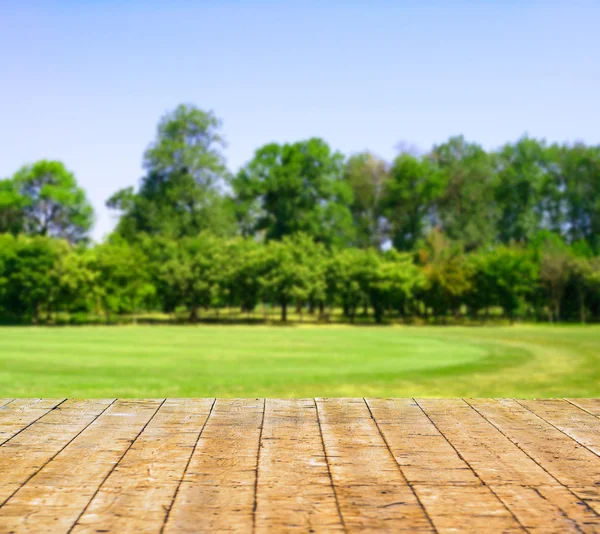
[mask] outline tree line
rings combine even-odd
[[[160,119],[156,137],[143,155],[144,174],[138,186],[117,191],[106,203],[120,215],[115,231],[98,245],[88,240],[94,212],[74,176],[60,161],[41,161],[22,167],[13,177],[0,181],[0,316],[7,320],[38,322],[102,317],[108,320],[157,310],[193,321],[236,308],[242,316],[274,308],[283,320],[304,315],[325,321],[340,317],[348,321],[433,321],[505,319],[594,321],[600,319],[600,269],[598,231],[600,227],[600,146],[552,144],[526,137],[490,152],[457,136],[423,154],[402,152],[390,163],[367,152],[345,157],[319,138],[293,143],[264,145],[235,175],[227,169],[221,124],[214,114],[183,104]]]

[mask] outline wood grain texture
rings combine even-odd
[[[0,518],[3,530],[14,533],[27,532],[66,532],[70,530],[101,485],[160,406],[160,400],[118,400],[54,458],[37,473],[0,508]]]
[[[434,526],[439,530],[450,529],[456,522],[464,526],[464,531],[477,532],[484,528],[496,531],[522,531],[519,522],[489,487],[484,484],[471,467],[433,423],[416,401],[405,399],[394,399],[380,400],[372,399],[367,401],[386,441],[408,480],[412,485],[428,513]]]
[[[0,506],[30,478],[40,470],[103,412],[112,404],[113,399],[103,399],[83,400],[69,399],[55,409],[50,411],[1,447],[0,448],[0,471],[3,475],[0,479]]]
[[[430,520],[386,445],[363,399],[317,399],[326,453],[329,460],[331,474],[336,490],[341,513],[348,531],[353,532],[398,532],[403,530],[417,532],[429,532],[433,530]]]
[[[343,532],[343,524],[339,513],[324,451],[315,403],[313,399],[281,400],[267,399],[261,446],[261,451],[257,486],[255,532],[308,532],[312,531]]]
[[[5,443],[33,423],[61,404],[66,399],[16,399],[0,407],[0,445]]]
[[[529,530],[537,530],[547,532],[580,532],[592,526],[600,528],[600,518],[571,491],[566,488],[466,403],[459,399],[418,399],[420,405],[461,456],[467,461],[479,477],[513,514],[518,521]]]
[[[0,534],[31,532],[70,533],[117,533],[240,532],[244,533],[493,532],[600,532],[600,401],[593,399],[538,400],[442,399],[154,399],[142,400],[86,399],[0,399]]]
[[[262,428],[265,401],[261,399],[218,399],[215,404],[194,452],[187,471],[184,476],[166,523],[165,533],[230,532],[251,532],[253,528],[256,481],[260,437]]]
[[[479,413],[489,421],[501,432],[554,478],[566,486],[593,486],[600,481],[600,464],[598,456],[568,436],[527,409],[515,400],[510,399],[494,400],[478,399],[468,401]]]
[[[600,457],[600,419],[589,413],[563,400],[553,399],[551,400],[519,401],[519,403],[565,434]]]
[[[196,443],[213,405],[214,399],[168,399],[162,406],[100,488],[73,530],[74,533],[94,533],[99,531],[129,533],[159,533],[163,524]]]

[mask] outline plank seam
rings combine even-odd
[[[12,398],[14,399],[9,399],[8,401],[3,403],[0,407],[2,407],[2,408],[8,405],[14,401],[15,400],[17,399]]]
[[[596,456],[600,458],[600,455],[594,451],[590,449],[584,444],[555,425],[543,417],[520,402],[519,400],[515,399],[515,402],[534,415],[564,435]]]
[[[256,531],[256,516],[258,501],[257,502],[258,490],[258,481],[259,475],[260,463],[262,444],[262,439],[264,424],[266,409],[266,397],[263,400],[263,410],[260,429],[258,441],[257,459],[256,466],[256,470],[254,486],[253,506],[252,515],[252,533],[254,534]]]
[[[165,397],[159,405],[153,414],[138,433],[117,461],[111,468],[106,476],[99,485],[80,514],[68,530],[66,534],[70,534],[87,510],[94,499],[108,479],[115,470],[122,460],[132,447],[142,433],[154,418],[167,399]]]
[[[24,481],[19,487],[0,504],[0,509],[20,490],[35,476],[43,469],[53,460],[80,435],[93,423],[109,408],[117,401],[114,398],[109,405],[108,405],[97,415],[79,432],[74,436],[58,451],[41,466]],[[49,411],[44,417],[50,413]]]
[[[315,398],[312,398],[316,409],[317,421],[318,426],[323,450],[324,456],[326,462],[328,475],[333,493],[337,511],[344,532],[348,532],[343,515],[342,514],[340,506],[336,488],[333,480],[329,458],[327,452],[323,434],[318,405]]]
[[[200,430],[191,453],[189,457],[183,472],[181,478],[178,483],[175,491],[170,505],[165,516],[163,523],[160,530],[160,534],[163,534],[170,516],[170,514],[174,507],[176,499],[179,493],[181,486],[189,468],[192,459],[198,446],[200,439],[205,428],[211,416],[217,399],[214,398],[209,411],[208,415],[205,420]]]
[[[597,415],[589,411],[583,407],[578,404],[577,404],[566,398],[561,399],[567,402],[575,407],[580,410],[598,419],[600,419],[600,417]]]
[[[492,487],[487,484],[458,450],[437,425],[423,407],[419,403],[417,399],[412,399],[434,427],[444,439],[452,448],[458,456],[468,467],[477,479],[481,482],[483,486],[488,488],[488,489],[497,500],[515,520],[520,527],[527,532],[530,531],[521,522],[514,513],[495,492]]]
[[[398,469],[403,479],[411,490],[424,514],[431,526],[434,532],[438,532],[429,514],[412,484],[405,475],[400,465],[392,451],[390,446],[377,421],[366,398],[362,398],[376,427],[387,449]]]
[[[581,503],[583,504],[585,508],[595,516],[600,517],[600,515],[583,499],[582,499],[565,484],[561,482],[558,478],[551,473],[539,462],[529,454],[517,443],[513,440],[498,427],[488,419],[478,410],[465,399],[461,399],[492,426],[498,430],[503,436],[520,450],[553,479],[560,485],[563,487]]]
[[[545,496],[541,493],[537,487],[530,488],[542,499],[546,501],[557,508],[562,516],[579,532],[583,534],[585,532],[580,527],[577,522],[577,521],[568,516],[568,514],[559,506],[550,500]]]
[[[55,410],[68,399],[65,398],[53,407],[49,409],[44,413],[33,421],[1,443],[0,444],[1,447],[11,440],[35,423],[47,415],[54,410]]]

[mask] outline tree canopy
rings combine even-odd
[[[225,144],[220,132],[221,123],[212,112],[207,112],[191,105],[181,105],[160,119],[155,140],[150,144],[143,157],[143,167],[146,172],[137,192],[131,187],[120,190],[107,201],[107,207],[121,211],[117,232],[131,241],[140,233],[172,235],[178,237],[194,235],[203,230],[210,230],[222,236],[234,233],[234,214],[232,201],[224,195],[230,178],[222,151]]]
[[[86,238],[93,222],[93,209],[86,197],[84,190],[79,187],[73,174],[59,161],[41,160],[33,164],[24,166],[9,180],[0,181],[0,230],[15,233],[24,232],[31,235],[51,236],[66,239],[73,242],[81,241]]]
[[[152,311],[196,321],[225,309],[238,308],[241,314],[252,315],[259,307],[265,319],[273,308],[283,321],[308,314],[324,321],[338,313],[347,321],[416,321],[485,320],[494,316],[513,322],[518,319],[600,321],[600,146],[551,143],[526,136],[491,151],[458,135],[423,152],[401,152],[389,162],[367,150],[345,156],[318,137],[287,143],[269,143],[257,149],[252,158],[235,173],[227,167],[221,122],[213,112],[182,104],[160,118],[155,137],[142,156],[143,175],[138,185],[121,189],[108,199],[107,205],[121,213],[115,231],[100,244],[89,241],[94,212],[73,174],[59,161],[42,160],[23,166],[12,177],[0,180],[0,319],[37,322],[75,316],[114,318]]]

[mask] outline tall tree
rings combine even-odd
[[[558,187],[563,191],[564,202],[563,206],[565,215],[564,226],[568,238],[572,243],[581,239],[585,239],[596,252],[600,252],[600,146],[590,147],[580,144],[572,146],[564,146],[559,148],[559,164],[557,168],[560,174]]]
[[[261,278],[263,286],[263,295],[271,302],[281,306],[281,321],[287,321],[287,311],[290,304],[295,301],[299,307],[311,299],[324,299],[326,286],[325,277],[324,247],[309,236],[301,233],[290,236],[286,236],[280,241],[273,241],[268,244],[264,272]]]
[[[356,244],[362,248],[376,247],[380,248],[386,239],[384,219],[384,208],[385,194],[389,179],[387,163],[368,152],[352,155],[347,161],[344,167],[344,179],[353,192],[353,200],[351,206],[352,217],[356,228]]]
[[[266,239],[278,239],[303,231],[316,240],[329,244],[347,244],[352,241],[354,232],[349,205],[353,196],[349,186],[342,178],[343,168],[343,156],[333,151],[323,140],[317,138],[290,144],[269,144],[259,149],[250,163],[240,170],[234,181],[234,188],[237,196],[240,215],[252,232],[264,233]]]
[[[444,192],[437,205],[437,219],[443,231],[450,239],[462,242],[467,251],[494,241],[498,214],[494,199],[494,185],[495,175],[490,157],[479,145],[467,142],[463,136],[450,138],[448,142],[434,147],[430,157],[437,167],[445,184]]]
[[[514,144],[506,144],[495,157],[495,166],[498,177],[495,199],[499,210],[498,229],[498,237],[501,242],[506,243],[512,242],[525,243],[541,228],[545,213],[544,199],[549,179],[546,157],[546,146],[534,139],[524,137]]]
[[[165,234],[177,237],[196,234],[205,229],[221,235],[232,234],[234,229],[233,205],[225,194],[230,179],[223,154],[224,141],[220,133],[221,122],[210,112],[206,112],[191,105],[181,105],[172,112],[165,115],[159,122],[156,140],[149,146],[144,155],[143,166],[146,171],[137,194],[132,188],[120,190],[107,201],[108,207],[120,210],[122,215],[117,231],[129,239],[133,239],[137,233]]]
[[[24,218],[23,209],[25,204],[25,200],[18,192],[13,181],[9,179],[0,180],[0,233],[5,233],[18,234],[23,230],[24,222]]]
[[[417,255],[425,279],[420,297],[427,307],[432,309],[435,318],[445,318],[449,311],[456,313],[463,301],[463,297],[471,289],[471,271],[460,245],[451,241],[438,230],[434,229],[427,236],[419,248]]]
[[[0,186],[0,211],[4,213],[12,223],[13,229],[22,230],[28,234],[63,238],[71,242],[76,242],[85,239],[93,223],[93,209],[87,199],[84,191],[78,185],[74,176],[61,162],[42,160],[23,167],[13,176],[12,182]],[[2,206],[2,197],[5,201],[4,210]]]
[[[390,179],[388,183],[385,198],[385,212],[389,222],[391,238],[394,247],[399,250],[413,250],[416,243],[425,236],[426,232],[435,224],[434,209],[444,190],[445,181],[442,175],[426,157],[422,159],[407,153],[403,153],[396,158],[390,170]]]

